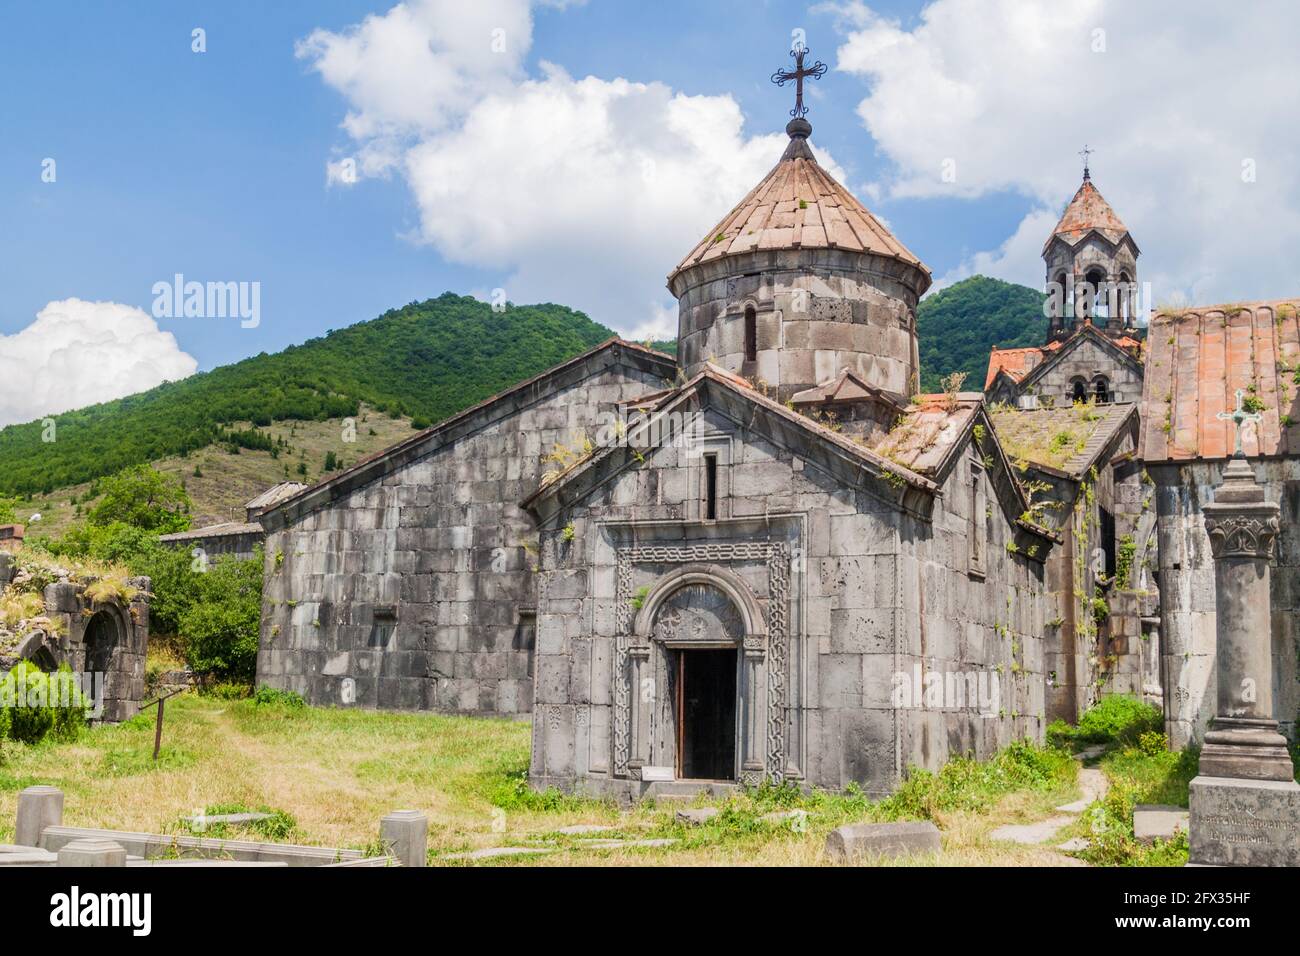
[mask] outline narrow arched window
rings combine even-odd
[[[750,362],[756,361],[757,353],[757,333],[756,312],[753,306],[746,306],[744,314],[744,343],[745,361]]]
[[[1094,381],[1094,391],[1096,402],[1100,404],[1108,403],[1110,400],[1110,395],[1108,379],[1103,376],[1098,376]]]
[[[1087,402],[1087,393],[1085,384],[1082,379],[1075,379],[1072,384],[1072,402]]]

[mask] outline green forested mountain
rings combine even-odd
[[[224,427],[241,421],[264,427],[274,420],[321,420],[357,414],[361,401],[391,415],[410,415],[416,428],[442,419],[600,343],[615,334],[583,314],[559,305],[512,306],[498,314],[476,299],[449,294],[407,306],[272,355],[264,354],[125,398],[57,415],[57,441],[43,442],[40,421],[0,429],[0,494],[33,495],[111,474],[127,466],[191,452],[215,442],[258,448],[270,441],[254,430]]]
[[[264,354],[125,398],[57,415],[57,441],[43,442],[40,421],[0,429],[0,494],[31,497],[114,473],[127,466],[185,455],[210,445],[278,452],[277,440],[264,430],[274,421],[323,421],[357,414],[361,403],[393,416],[409,416],[416,428],[436,422],[602,342],[614,334],[583,314],[559,305],[512,306],[500,314],[476,299],[449,294],[407,306],[272,355]],[[935,390],[943,376],[956,369],[968,371],[967,390],[982,387],[990,347],[1040,344],[1045,334],[1041,294],[1026,287],[975,276],[925,299],[917,310],[924,389]],[[672,354],[674,342],[653,343]]]
[[[948,287],[920,302],[917,311],[917,318],[923,391],[932,392],[940,389],[940,379],[954,371],[968,372],[963,390],[976,391],[983,389],[990,349],[994,346],[1008,348],[1042,345],[1046,340],[1047,322],[1043,311],[1044,294],[1024,286],[981,276],[975,276]]]

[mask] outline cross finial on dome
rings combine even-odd
[[[1084,181],[1090,181],[1089,157],[1093,151],[1085,143],[1085,147],[1078,153],[1084,159],[1083,178]]]
[[[822,61],[816,61],[809,68],[804,68],[804,60],[809,52],[806,46],[799,42],[789,53],[795,60],[794,71],[784,69],[776,71],[771,77],[771,81],[778,86],[784,86],[787,81],[794,80],[796,84],[796,96],[795,107],[789,112],[793,118],[787,126],[787,132],[792,138],[801,137],[805,138],[811,133],[811,126],[805,118],[808,111],[803,101],[803,81],[805,77],[817,79],[825,74],[829,68]]]

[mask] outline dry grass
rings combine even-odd
[[[414,714],[259,705],[249,700],[226,701],[187,694],[168,702],[162,757],[156,767],[152,761],[153,711],[119,726],[93,728],[76,742],[28,747],[7,743],[0,769],[0,843],[11,839],[18,790],[39,783],[60,786],[66,793],[65,820],[70,825],[176,833],[181,817],[221,804],[284,811],[295,819],[294,842],[360,848],[374,842],[380,817],[392,809],[416,808],[429,814],[432,863],[452,852],[481,847],[535,844],[556,848],[553,853],[488,861],[491,865],[567,866],[572,865],[821,865],[826,832],[865,813],[861,798],[796,798],[810,808],[805,827],[759,821],[758,816],[780,806],[762,795],[739,795],[719,804],[724,815],[705,826],[688,828],[674,821],[680,803],[645,804],[624,812],[609,803],[533,793],[517,786],[529,753],[529,725],[523,722]],[[1064,783],[1050,791],[1016,791],[980,810],[936,814],[945,844],[939,856],[908,861],[912,865],[1062,865],[1072,862],[1048,849],[991,842],[988,831],[1004,823],[1034,820],[1050,814],[1053,806],[1075,797],[1072,784]],[[675,839],[671,847],[596,849],[554,831],[577,822],[613,826],[616,837]]]

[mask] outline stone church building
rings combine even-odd
[[[624,342],[610,342],[267,509],[265,619],[258,668],[260,682],[300,691],[313,703],[496,714],[533,712],[535,785],[632,796],[675,780],[789,780],[837,790],[855,782],[876,793],[891,790],[910,765],[937,767],[954,754],[986,755],[1018,737],[1040,738],[1045,724],[1044,636],[1053,613],[1044,567],[1060,535],[1026,518],[1030,507],[978,392],[919,396],[915,307],[932,280],[926,267],[817,163],[808,145],[809,124],[800,117],[789,124],[789,146],[769,175],[687,255],[668,280],[680,304],[679,361]],[[549,472],[542,458],[556,446],[570,449]]]
[[[785,152],[765,178],[686,255],[667,279],[680,308],[676,358],[614,339],[264,509],[258,519],[267,539],[258,682],[301,692],[312,704],[434,710],[475,715],[533,715],[532,785],[625,798],[763,780],[885,794],[914,766],[936,768],[955,755],[987,756],[1017,738],[1039,739],[1053,717],[1075,718],[1105,692],[1176,700],[1169,726],[1195,736],[1209,665],[1173,666],[1175,653],[1205,654],[1209,563],[1198,512],[1223,451],[1225,384],[1213,380],[1213,360],[1238,369],[1244,341],[1269,379],[1264,401],[1294,401],[1295,386],[1278,384],[1297,366],[1295,312],[1275,325],[1252,311],[1253,333],[1237,331],[1247,313],[1210,314],[1220,350],[1196,368],[1196,386],[1177,376],[1165,408],[1151,390],[1170,387],[1167,372],[1144,373],[1153,361],[1186,367],[1193,347],[1188,315],[1151,326],[1170,346],[1145,348],[1136,315],[1137,245],[1088,175],[1043,250],[1052,315],[1042,348],[994,351],[984,392],[918,393],[917,302],[932,283],[928,269],[814,159],[808,121],[796,114]],[[1300,509],[1290,414],[1267,416],[1258,455],[1273,456],[1271,492]],[[1278,652],[1295,654],[1294,612],[1277,612]],[[1275,574],[1278,608],[1293,608],[1300,581]],[[1184,412],[1191,391],[1203,404]]]

